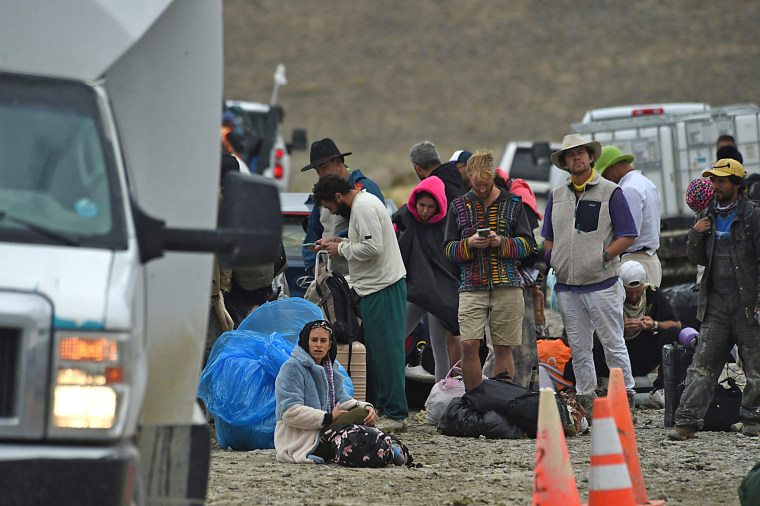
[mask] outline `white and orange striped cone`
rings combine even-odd
[[[626,464],[614,419],[607,398],[598,398],[594,400],[593,412],[591,452],[589,474],[589,506],[635,506],[632,484]]]
[[[554,505],[573,506],[580,505],[580,499],[567,448],[562,424],[560,419],[554,392],[551,388],[541,388],[538,415],[536,446],[536,462],[534,472],[534,487],[533,502],[534,506],[543,505]]]
[[[658,506],[665,504],[663,500],[649,500],[647,494],[639,461],[636,438],[625,385],[621,368],[611,368],[610,372],[607,398],[609,402],[620,440],[626,464],[632,484],[634,499],[637,505]]]

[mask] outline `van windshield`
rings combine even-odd
[[[94,90],[80,83],[0,74],[0,241],[47,243],[126,249],[126,239],[122,203],[112,150],[104,135]]]

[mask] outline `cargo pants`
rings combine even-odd
[[[675,417],[675,423],[680,426],[690,425],[702,428],[705,415],[712,399],[715,386],[731,349],[736,343],[746,376],[746,385],[743,393],[740,414],[740,420],[746,424],[760,424],[760,326],[755,323],[749,323],[744,313],[744,307],[738,293],[729,295],[719,294],[709,294],[704,322],[701,326],[694,358],[687,371],[686,386]]]

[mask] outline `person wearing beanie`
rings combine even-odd
[[[337,369],[335,362],[337,347],[330,324],[322,319],[306,323],[299,335],[299,340],[287,361],[282,365],[275,381],[276,421],[274,440],[277,461],[289,463],[321,463],[331,458],[330,451],[320,443],[321,430],[345,424],[358,423],[374,425],[377,417],[373,406],[369,403],[357,401],[348,395],[343,385],[343,376]]]
[[[725,158],[717,161],[702,177],[709,177],[713,185],[714,195],[706,208],[699,213],[693,226],[689,231],[687,248],[690,262],[706,266],[699,288],[697,317],[701,322],[700,335],[695,354],[687,373],[686,386],[675,415],[675,425],[667,434],[671,440],[684,440],[692,437],[704,425],[704,417],[712,399],[715,386],[729,350],[736,344],[747,379],[739,412],[743,435],[760,436],[760,283],[758,279],[758,259],[760,255],[760,208],[746,196],[744,180],[746,173],[741,163],[733,159]]]
[[[594,169],[606,179],[619,185],[625,196],[635,223],[638,233],[633,245],[626,249],[621,256],[621,264],[633,260],[640,262],[647,271],[647,282],[654,287],[659,287],[662,279],[662,268],[657,253],[660,243],[660,222],[662,210],[662,206],[660,193],[655,184],[632,166],[634,156],[629,154],[623,154],[620,149],[614,146],[604,146],[598,161],[594,164]]]

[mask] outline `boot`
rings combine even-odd
[[[586,414],[585,416],[590,425],[593,415],[593,403],[596,396],[595,394],[580,394],[576,396],[576,399],[583,408]]]
[[[692,425],[675,425],[668,433],[669,439],[677,441],[682,441],[694,437],[696,432],[697,427]]]

